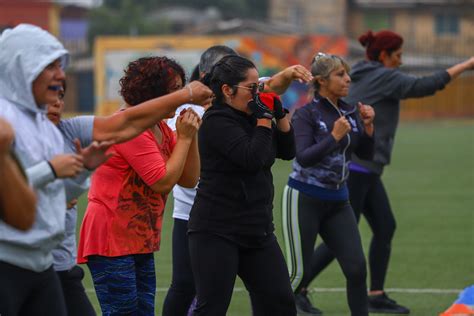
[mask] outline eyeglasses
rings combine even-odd
[[[258,85],[257,83],[253,83],[249,86],[234,85],[234,87],[236,87],[243,88],[251,91],[252,96],[255,96],[258,92]]]

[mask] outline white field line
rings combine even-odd
[[[456,294],[460,293],[463,289],[445,289],[423,288],[417,288],[419,289],[411,288],[388,288],[385,292],[392,293],[399,293],[422,294]],[[310,292],[344,292],[347,290],[344,288],[311,288]],[[235,287],[233,292],[243,292],[247,289],[239,287]],[[167,292],[169,288],[157,288],[155,292]],[[86,288],[86,293],[93,293],[95,292],[94,288]]]

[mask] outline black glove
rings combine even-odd
[[[251,101],[249,101],[248,106],[252,112],[253,116],[259,119],[263,118],[272,119],[273,117],[274,98],[272,93],[260,93],[255,95]]]
[[[284,118],[288,112],[288,110],[284,108],[278,95],[274,94],[274,116],[276,120],[279,120]]]

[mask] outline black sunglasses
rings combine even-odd
[[[233,86],[246,89],[251,91],[252,96],[254,96],[258,93],[259,85],[257,83],[253,83],[249,86],[235,85]]]

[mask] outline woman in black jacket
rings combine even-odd
[[[283,229],[287,251],[287,259],[292,284],[295,294],[298,311],[310,315],[321,315],[320,311],[312,306],[306,295],[308,286],[312,278],[313,252],[317,235],[319,233],[339,262],[347,281],[347,295],[352,316],[368,316],[365,261],[356,221],[350,204],[346,180],[348,176],[348,167],[352,150],[368,159],[372,157],[374,149],[373,136],[374,130],[373,125],[374,111],[370,106],[361,104],[357,106],[345,103],[340,99],[348,94],[351,79],[348,74],[349,66],[338,56],[319,53],[313,60],[311,71],[315,79],[314,88],[316,92],[312,101],[296,111],[292,118],[296,141],[296,158],[293,163],[293,170],[284,191],[282,210],[283,214]]]
[[[206,78],[216,97],[212,107],[205,113],[199,135],[199,148],[201,160],[201,175],[198,189],[188,225],[191,263],[197,291],[197,304],[192,315],[225,315],[231,298],[236,276],[241,278],[250,294],[254,315],[297,315],[284,257],[275,237],[272,214],[273,184],[271,168],[276,158],[291,160],[295,153],[293,131],[277,96],[273,94],[258,94],[258,71],[252,62],[240,56],[225,56],[217,63]]]

